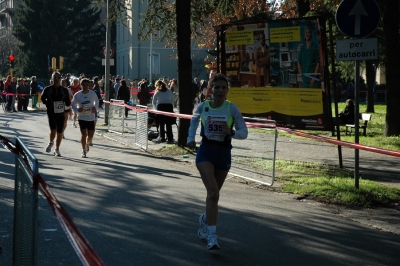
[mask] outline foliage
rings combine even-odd
[[[48,0],[22,0],[15,13],[15,25],[13,34],[21,43],[20,47],[21,51],[18,55],[18,67],[23,75],[28,76],[36,75],[40,78],[48,78],[49,73],[48,68],[50,64],[48,57],[56,57],[59,62],[59,56],[66,57],[64,72],[80,71],[86,73],[90,73],[89,69],[93,69],[91,62],[101,66],[99,62],[95,62],[101,50],[102,46],[100,41],[101,27],[98,26],[99,16],[99,12],[93,12],[91,2],[87,0],[81,1],[68,0],[59,2]],[[74,65],[77,69],[73,69]]]
[[[19,54],[19,49],[17,45],[14,44],[18,44],[18,40],[10,33],[12,32],[7,32],[0,40],[1,45],[0,46],[0,54],[1,58],[0,63],[0,78],[5,77],[10,73],[10,70],[7,61],[7,57],[11,54],[15,55]],[[21,74],[18,68],[16,70],[14,67],[14,76],[21,76]],[[16,59],[17,63],[20,59],[17,55]]]

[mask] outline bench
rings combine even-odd
[[[361,113],[363,114],[359,114],[359,119],[361,120],[358,127],[363,129],[363,136],[366,136],[366,131],[368,122],[371,120],[372,115],[367,113]],[[352,131],[355,126],[354,124],[346,124],[345,126],[346,128],[345,135],[347,135],[351,136]]]

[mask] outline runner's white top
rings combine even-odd
[[[78,91],[78,92],[74,94],[71,105],[72,109],[76,112],[78,116],[78,120],[89,121],[94,121],[95,119],[95,113],[92,112],[93,108],[98,108],[98,103],[99,105],[97,94],[93,91],[89,90],[85,95],[82,91]],[[81,107],[85,108],[84,109],[81,113],[77,110]]]

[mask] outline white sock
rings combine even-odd
[[[216,233],[216,225],[211,225],[213,226],[208,226],[208,234],[211,235],[215,235]]]

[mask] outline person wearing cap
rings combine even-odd
[[[36,80],[36,76],[32,76],[31,78],[30,87],[30,92],[32,99],[32,108],[36,108],[36,107],[38,100],[38,95],[37,97],[38,89],[38,84]]]

